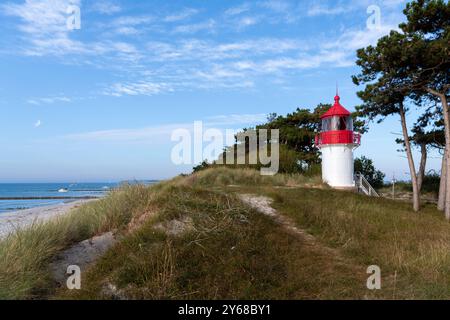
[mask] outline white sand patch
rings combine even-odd
[[[82,273],[94,262],[101,256],[111,247],[117,242],[116,237],[113,232],[108,232],[103,234],[78,243],[72,246],[66,250],[60,253],[50,265],[54,279],[59,285],[63,285],[67,279],[68,276],[66,272],[69,265],[75,265],[81,268]]]

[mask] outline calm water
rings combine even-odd
[[[42,183],[26,184],[22,183],[20,184],[0,184],[0,214],[6,212],[15,211],[23,209],[27,209],[35,207],[59,204],[89,197],[102,197],[110,190],[118,186],[116,183],[82,183],[78,184],[64,183]],[[60,192],[62,188],[68,192]]]

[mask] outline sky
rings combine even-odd
[[[355,55],[357,49],[372,44],[403,21],[404,0],[291,1],[287,0],[235,1],[206,0],[202,1],[62,0],[3,0],[0,5],[0,182],[58,182],[117,181],[135,179],[164,179],[190,170],[193,165],[176,165],[171,160],[171,151],[177,142],[171,141],[171,133],[178,128],[192,129],[194,121],[203,121],[205,127],[222,129],[238,129],[263,123],[269,113],[287,114],[299,107],[313,109],[318,103],[333,103],[337,82],[342,104],[351,111],[361,102],[355,93],[360,89],[352,83],[351,76],[358,73]],[[367,156],[390,178],[408,179],[407,161],[395,141],[399,132],[399,119],[392,117],[379,124],[371,124],[369,133],[363,135],[362,146],[354,153]],[[428,169],[439,169],[439,154],[431,154]],[[407,119],[411,125],[418,113],[412,109]]]

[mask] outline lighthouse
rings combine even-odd
[[[340,98],[337,92],[335,99],[335,103],[326,113],[321,116],[322,125],[321,131],[316,137],[316,146],[321,150],[322,156],[322,176],[323,182],[334,188],[345,189],[351,189],[355,188],[354,171],[354,161],[353,152],[360,144],[361,137],[360,134],[353,132],[353,120],[350,112],[343,107],[340,103]]]

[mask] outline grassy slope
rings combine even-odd
[[[136,187],[113,194],[92,209],[84,208],[67,217],[70,227],[61,222],[39,227],[52,229],[39,233],[36,228],[21,235],[26,241],[17,241],[17,235],[0,244],[0,254],[9,253],[0,263],[0,288],[13,284],[16,289],[11,297],[28,297],[45,289],[50,293],[46,273],[46,262],[59,250],[73,242],[96,233],[119,228],[125,237],[83,275],[82,290],[69,292],[61,289],[56,293],[56,298],[83,298],[106,299],[114,298],[225,299],[250,299],[263,298],[271,299],[402,298],[450,298],[449,268],[450,264],[450,225],[432,207],[426,207],[420,215],[412,213],[408,204],[384,199],[369,198],[349,193],[309,187],[318,185],[318,179],[292,176],[261,177],[257,171],[220,168],[204,171],[189,177],[179,178],[150,188]],[[267,195],[275,200],[273,206],[282,214],[289,216],[301,228],[305,229],[317,238],[317,245],[312,245],[240,202],[235,193],[250,193]],[[382,268],[383,290],[372,292],[365,288],[367,265],[376,264]],[[131,231],[126,227],[131,217],[148,217],[138,228]],[[21,281],[16,275],[28,274],[39,272],[39,281]],[[12,250],[12,243],[23,243],[19,254]],[[29,253],[30,249],[45,250],[43,255]],[[8,291],[4,290],[0,294],[8,297]],[[43,233],[56,235],[50,239]],[[330,253],[330,247],[336,255]]]
[[[47,268],[50,260],[61,250],[75,243],[106,231],[123,228],[134,216],[141,213],[147,205],[149,195],[148,188],[141,186],[123,186],[121,190],[112,193],[105,199],[87,204],[67,215],[63,216],[44,224],[36,224],[25,230],[19,230],[0,242],[0,299],[19,299],[40,297],[51,291],[52,285]]]
[[[380,266],[383,278],[383,289],[376,295],[381,298],[416,299],[429,298],[434,299],[441,298],[450,299],[450,225],[432,205],[428,205],[418,214],[412,212],[410,204],[383,199],[371,198],[344,192],[303,189],[301,190],[283,190],[283,192],[267,190],[263,192],[276,199],[274,207],[282,213],[291,217],[301,226],[317,237],[325,245],[336,248],[347,257],[354,259],[358,264],[366,267],[373,264]]]

